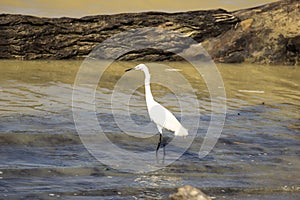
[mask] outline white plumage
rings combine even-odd
[[[166,129],[174,132],[175,136],[187,136],[188,134],[188,130],[183,127],[173,114],[167,109],[157,102],[153,98],[150,86],[150,74],[148,69],[146,65],[142,64],[140,64],[136,66],[136,67],[128,69],[125,71],[136,70],[140,70],[144,72],[145,76],[145,90],[146,102],[149,115],[151,120],[156,124],[159,131],[162,136],[162,129],[164,128]]]
[[[158,129],[161,135],[162,133],[162,128],[164,128],[168,130],[173,131],[176,136],[187,136],[188,134],[187,130],[183,127],[180,123],[171,112],[161,105],[154,100],[152,102],[150,101],[147,102],[148,112],[151,120],[155,123],[156,123]]]

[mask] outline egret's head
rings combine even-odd
[[[143,71],[148,68],[147,67],[145,64],[140,64],[132,68],[126,69],[125,72],[127,72],[133,70],[142,70]]]

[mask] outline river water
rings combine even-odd
[[[185,63],[162,63],[182,70],[175,72],[184,74],[194,89],[197,98],[190,100],[199,102],[199,107],[195,108],[186,104],[184,112],[192,112],[196,109],[200,110],[199,127],[188,127],[190,131],[196,130],[197,134],[189,147],[178,159],[168,163],[171,152],[179,152],[181,148],[166,144],[165,151],[165,159],[168,165],[160,165],[160,169],[143,172],[131,172],[123,171],[100,161],[90,152],[75,126],[72,105],[73,84],[82,61],[8,61],[2,60],[0,66],[0,158],[0,199],[165,199],[179,187],[187,184],[200,188],[206,193],[219,199],[300,199],[300,149],[300,68],[287,66],[262,66],[249,64],[221,65],[217,66],[223,80],[226,97],[227,111],[222,133],[212,151],[204,158],[198,158],[198,152],[210,122],[211,104],[208,91],[204,81],[193,77]],[[158,138],[156,127],[150,121],[145,107],[143,87],[143,76],[136,71],[127,75],[127,80],[134,80],[140,84],[130,97],[129,103],[120,102],[121,98],[109,99],[116,83],[124,73],[124,69],[134,66],[132,62],[119,62],[104,73],[102,83],[96,87],[95,102],[89,102],[85,98],[74,100],[84,108],[88,105],[94,105],[98,122],[109,141],[127,152],[150,152],[148,160],[155,158],[155,148]],[[153,84],[153,96],[161,103],[172,111],[176,116],[180,115],[179,105],[175,95],[165,87]],[[152,130],[155,134],[145,139],[136,139],[139,133],[129,137],[124,129],[128,120],[128,111],[130,120],[140,127],[148,127],[139,132]],[[119,163],[118,156],[107,154],[108,144],[103,144],[98,155],[106,155],[107,159],[115,163]],[[116,99],[116,114],[111,114],[112,104]],[[130,111],[117,106],[130,104]],[[165,131],[167,140],[172,140],[173,135]],[[136,160],[131,160],[134,169],[139,167]],[[188,115],[188,122],[199,116]],[[134,86],[125,84],[124,91]],[[94,130],[94,127],[86,126],[87,130]],[[160,160],[163,153],[162,148],[159,152]],[[154,167],[160,163],[153,163]]]

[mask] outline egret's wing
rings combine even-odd
[[[187,132],[185,128],[183,128],[183,127],[173,114],[167,109],[161,105],[157,103],[156,104],[150,107],[149,112],[150,118],[157,124],[162,127],[171,131],[175,132],[175,135],[187,135]]]
[[[170,116],[166,118],[165,128],[169,130],[174,131],[175,136],[176,135],[183,136],[187,136],[188,134],[188,132],[176,118],[168,109],[167,112],[167,116]]]

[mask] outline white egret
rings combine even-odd
[[[188,135],[188,131],[181,124],[171,112],[160,104],[154,100],[151,90],[150,85],[150,74],[148,69],[146,65],[144,64],[140,64],[136,66],[136,67],[125,70],[125,72],[127,72],[131,70],[140,70],[144,72],[145,76],[145,92],[147,108],[150,119],[155,123],[160,134],[159,141],[156,150],[156,155],[161,143],[162,135],[162,129],[164,128],[173,132],[174,132],[175,136],[186,136]]]

